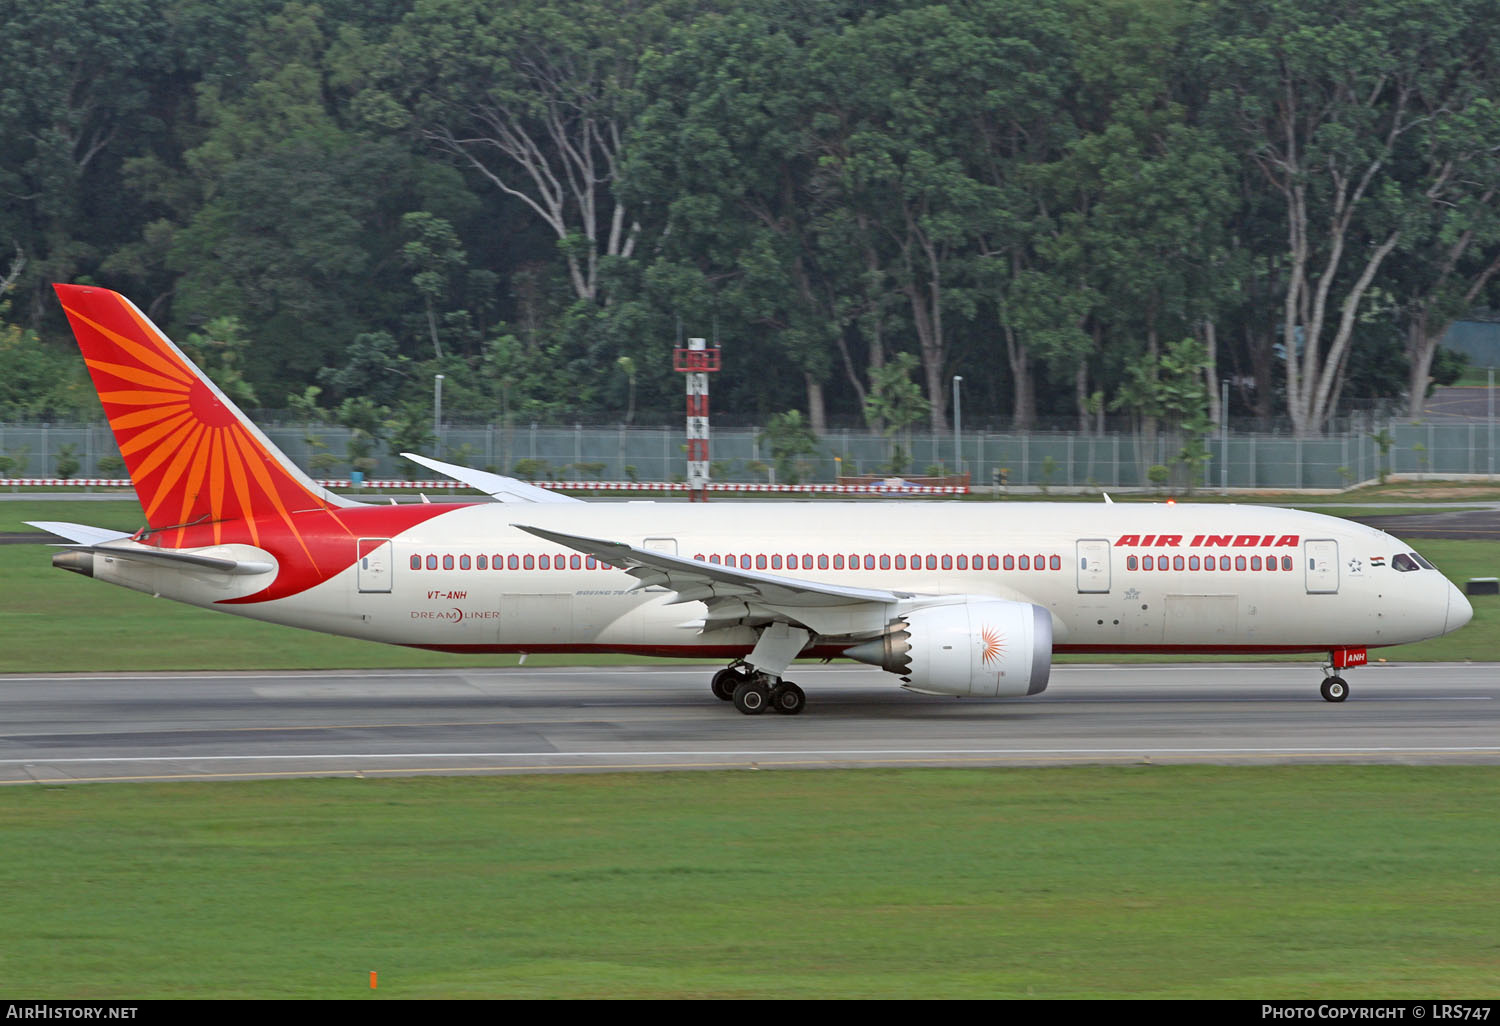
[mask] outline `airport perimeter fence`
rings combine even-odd
[[[1179,493],[1187,490],[1187,469],[1176,460],[1182,440],[1164,434],[1150,441],[1131,433],[1094,435],[1064,432],[964,432],[959,454],[952,434],[912,433],[908,458],[901,473],[890,474],[893,439],[880,434],[839,429],[820,436],[817,453],[795,460],[795,477],[802,483],[835,482],[840,476],[873,474],[910,477],[968,472],[975,487],[1144,489],[1161,486]],[[1337,489],[1378,479],[1383,475],[1492,476],[1496,473],[1496,432],[1486,423],[1405,423],[1395,421],[1313,438],[1239,431],[1206,439],[1207,459],[1193,475],[1195,489]],[[447,461],[534,480],[670,482],[684,479],[686,435],[680,427],[533,426],[445,426],[435,452]],[[6,478],[115,478],[126,476],[112,434],[104,424],[0,424],[0,488]],[[276,445],[315,479],[348,477],[352,468],[349,430],[322,424],[282,425],[263,428]],[[713,432],[711,452],[714,481],[766,483],[775,477],[767,435],[754,429],[728,428]],[[383,450],[365,470],[365,478],[432,478],[435,474]],[[1165,486],[1154,467],[1172,468]]]

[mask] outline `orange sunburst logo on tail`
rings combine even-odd
[[[181,544],[183,524],[214,524],[214,543],[219,541],[219,523],[246,520],[253,544],[259,544],[256,517],[271,516],[301,539],[291,514],[310,509],[331,510],[343,504],[314,484],[284,458],[133,304],[115,292],[86,286],[56,285],[56,290],[70,321],[151,528],[177,528],[172,544]]]
[[[987,666],[992,662],[998,660],[1005,652],[1005,638],[999,631],[991,627],[984,627],[981,631],[981,637],[982,645],[981,656],[983,664]]]

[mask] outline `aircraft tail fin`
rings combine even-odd
[[[55,289],[72,327],[151,529],[278,515],[284,518],[294,511],[362,505],[327,491],[304,474],[130,301],[118,293],[91,286],[56,284]]]

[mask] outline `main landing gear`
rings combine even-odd
[[[757,715],[769,709],[787,715],[799,714],[807,704],[805,694],[801,688],[781,677],[796,656],[806,648],[812,636],[807,629],[782,621],[774,621],[759,630],[756,643],[750,653],[714,675],[712,685],[713,694],[722,700],[731,701],[740,712],[747,715]]]
[[[712,679],[711,688],[714,695],[723,701],[732,701],[740,712],[749,715],[757,715],[768,710],[788,715],[796,715],[802,711],[806,703],[805,693],[797,684],[766,674],[753,672],[747,667],[731,666],[717,672]]]

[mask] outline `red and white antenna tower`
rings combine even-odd
[[[690,501],[707,501],[710,459],[709,437],[709,403],[708,374],[720,370],[720,349],[707,349],[705,338],[690,338],[688,348],[674,348],[674,371],[686,374],[687,481]]]

